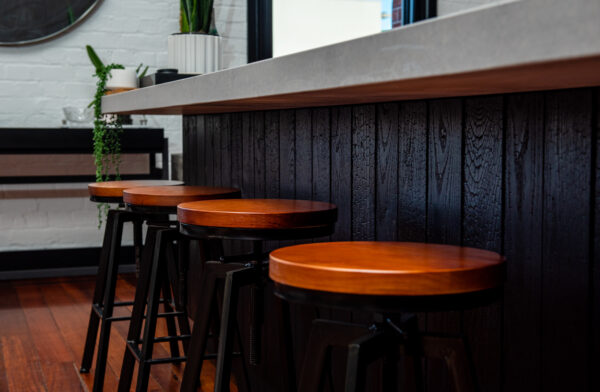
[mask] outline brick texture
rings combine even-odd
[[[91,44],[106,63],[115,62],[134,68],[141,62],[150,66],[150,72],[167,65],[167,36],[178,31],[179,2],[158,0],[105,0],[89,19],[63,37],[41,44],[24,47],[0,47],[0,127],[59,127],[63,118],[62,106],[84,107],[91,101],[95,88],[93,70],[85,51],[85,44]],[[85,198],[8,200],[0,198],[0,251],[7,250],[97,246],[102,237],[96,227],[96,206]],[[217,29],[224,39],[223,58],[225,68],[246,63],[246,0],[215,0],[215,14]],[[181,116],[149,116],[147,125],[165,128],[172,153],[181,152]]]

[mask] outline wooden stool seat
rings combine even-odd
[[[346,294],[396,296],[425,296],[467,293],[494,288],[502,285],[505,277],[505,262],[503,257],[494,252],[472,248],[446,245],[400,242],[330,242],[299,245],[277,249],[270,254],[269,276],[277,283],[296,288]]]
[[[185,203],[178,205],[178,221],[183,224],[210,227],[251,229],[294,229],[316,227],[331,225],[337,220],[337,207],[332,204],[323,202],[299,200],[265,199],[231,199],[227,200],[213,200]]]
[[[123,191],[123,200],[127,205],[142,206],[176,207],[178,204],[195,201],[214,199],[220,199],[239,198],[241,194],[240,190],[235,188],[208,187],[202,186],[148,186],[150,187],[129,188]]]
[[[110,198],[122,198],[124,189],[148,186],[166,186],[183,185],[183,182],[166,180],[127,180],[125,181],[109,181],[92,183],[88,184],[88,191],[91,197]]]

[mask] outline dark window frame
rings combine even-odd
[[[247,0],[248,40],[248,63],[270,58],[273,56],[272,47],[272,0]]]
[[[437,16],[437,0],[403,0],[402,5],[402,25],[406,25]]]

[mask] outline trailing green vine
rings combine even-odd
[[[113,63],[105,66],[101,61],[89,44],[86,48],[90,59],[96,68],[96,71],[94,75],[97,79],[96,90],[93,102],[89,105],[94,107],[93,151],[95,167],[96,167],[96,182],[100,182],[114,180],[120,180],[120,175],[119,168],[121,160],[121,136],[123,129],[120,118],[117,116],[102,114],[101,105],[101,100],[106,90],[106,83],[112,69],[125,69],[122,65]],[[103,216],[107,216],[109,205],[106,203],[98,203],[98,218],[99,222],[98,227],[101,227]],[[110,172],[114,169],[115,174],[113,179]]]

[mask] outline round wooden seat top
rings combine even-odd
[[[332,225],[337,220],[337,207],[332,204],[323,202],[300,200],[270,199],[231,199],[227,200],[211,200],[186,203],[178,205],[178,219],[180,223],[207,227],[253,229],[299,229]]]
[[[168,186],[183,185],[183,182],[166,180],[128,180],[124,181],[109,181],[92,183],[88,184],[88,191],[91,196],[107,198],[122,198],[124,189],[148,186]]]
[[[129,205],[146,206],[175,207],[181,203],[203,200],[220,199],[239,198],[241,194],[240,190],[235,188],[210,187],[200,186],[154,186],[150,187],[129,188],[123,191],[123,201]]]
[[[364,295],[401,296],[425,296],[469,293],[498,287],[502,285],[505,278],[505,262],[503,257],[495,252],[465,247],[433,244],[402,242],[325,242],[291,246],[278,249],[270,253],[269,274],[272,280],[278,283],[297,288],[336,293]]]

